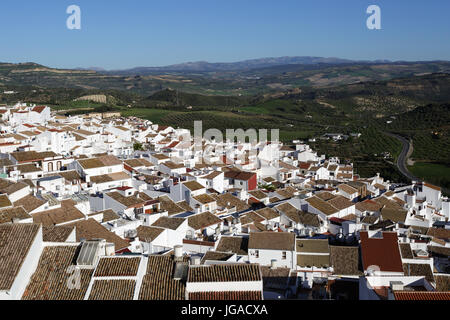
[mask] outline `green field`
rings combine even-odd
[[[444,164],[434,163],[416,162],[413,166],[409,166],[408,170],[416,176],[430,183],[438,185],[447,189],[450,189],[450,167]]]

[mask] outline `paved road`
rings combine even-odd
[[[412,145],[410,141],[403,137],[395,134],[389,133],[384,133],[399,140],[402,144],[402,150],[397,160],[396,164],[400,172],[406,177],[411,180],[418,181],[422,181],[422,180],[416,177],[410,172],[409,172],[407,168],[406,163],[410,155],[410,152],[412,152]]]
[[[419,178],[414,176],[411,172],[408,171],[406,164],[407,161],[412,152],[412,143],[405,138],[401,136],[394,134],[385,132],[385,134],[386,134],[397,139],[402,142],[403,149],[397,160],[396,164],[400,172],[406,177],[411,180],[418,181],[423,181],[423,180]],[[441,190],[445,193],[449,195],[450,195],[450,189],[445,188],[441,187]]]

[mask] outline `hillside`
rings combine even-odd
[[[406,63],[366,62],[355,62],[336,59],[310,58],[301,57],[302,59],[288,58],[273,58],[275,62],[269,59],[244,62],[233,64],[235,69],[229,69],[209,71],[196,71],[156,69],[149,73],[140,73],[139,68],[129,72],[114,71],[108,72],[79,69],[70,70],[50,68],[33,63],[15,64],[6,63],[0,64],[0,89],[17,86],[37,86],[41,88],[67,88],[93,90],[119,90],[147,96],[167,88],[178,89],[183,92],[208,95],[231,96],[250,96],[268,93],[272,94],[301,87],[326,88],[341,85],[380,80],[389,80],[394,78],[433,73],[450,73],[450,62],[410,62]]]

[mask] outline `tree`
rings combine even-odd
[[[134,150],[135,151],[143,151],[143,145],[141,143],[137,142],[136,143],[135,142],[133,146]]]

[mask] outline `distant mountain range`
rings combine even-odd
[[[190,62],[159,67],[139,67],[121,70],[115,70],[105,71],[108,73],[115,74],[130,75],[135,74],[144,75],[165,72],[213,72],[236,71],[242,71],[282,65],[302,65],[325,64],[333,64],[370,63],[391,63],[387,60],[365,61],[360,61],[337,58],[331,57],[327,58],[323,57],[299,56],[292,57],[286,56],[284,57],[276,57],[253,59],[235,62],[225,63],[212,63],[204,61]],[[96,68],[95,71],[103,71]],[[90,70],[94,70],[92,67]]]

